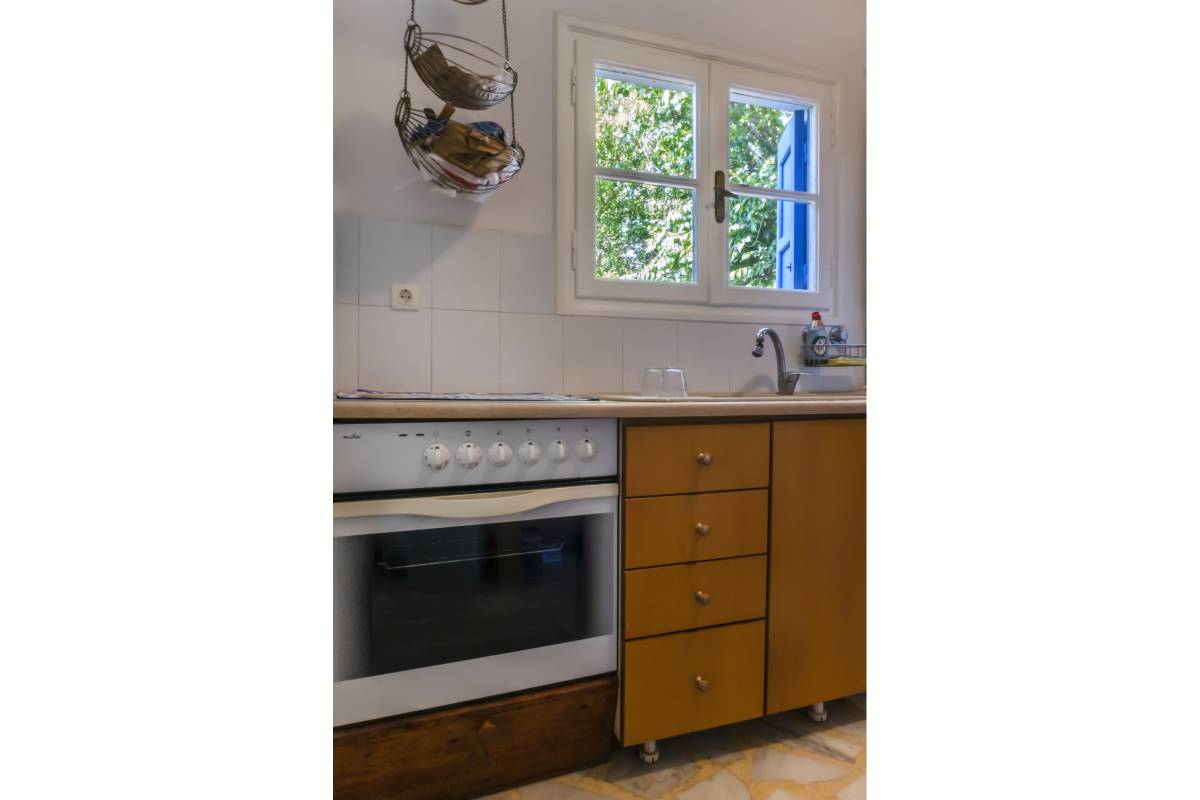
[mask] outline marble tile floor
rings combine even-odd
[[[489,796],[481,800],[864,800],[866,796],[866,695],[860,695],[826,703],[829,719],[824,723],[811,723],[802,709],[660,741],[662,755],[658,764],[642,765],[633,748],[618,748],[606,764]]]

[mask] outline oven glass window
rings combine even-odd
[[[455,662],[611,634],[614,626],[613,612],[611,513],[342,537],[334,539],[335,610],[340,642],[335,659],[335,680],[345,680]]]

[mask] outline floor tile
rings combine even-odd
[[[866,800],[866,781],[865,777],[861,777],[838,792],[837,800]]]
[[[751,796],[745,785],[732,773],[727,770],[722,770],[713,776],[677,794],[676,800],[750,800]]]
[[[805,784],[836,780],[845,776],[851,769],[851,765],[835,763],[789,752],[769,746],[760,748],[755,752],[753,765],[750,778],[755,781],[785,780],[801,784]]]
[[[866,737],[866,713],[863,708],[843,700],[838,700],[825,703],[828,720],[822,723],[817,723],[810,720],[804,710],[797,710],[768,716],[759,721],[765,726],[785,730],[794,735],[805,735],[811,733],[848,733],[853,736]]]
[[[603,780],[647,800],[656,800],[684,785],[698,774],[699,768],[682,749],[663,750],[659,762],[652,764],[643,764],[632,747],[620,750],[609,763],[588,771],[587,776]]]
[[[768,795],[766,800],[801,800],[801,796],[785,789],[780,788],[773,791]]]
[[[603,795],[579,788],[558,780],[551,780],[523,787],[517,790],[516,796],[523,800],[612,800]]]
[[[634,748],[617,748],[606,763],[572,774],[495,795],[488,800],[728,800],[866,800],[862,758],[866,750],[865,695],[826,703],[829,722],[813,723],[802,709],[658,741],[661,753],[660,762],[648,765],[640,761]]]
[[[810,751],[828,758],[854,763],[858,755],[863,750],[862,746],[852,741],[825,733],[814,733],[788,739],[783,743]]]
[[[746,757],[745,740],[737,736],[730,726],[722,727],[686,735],[669,740],[672,749],[677,748],[692,759],[706,759],[719,764],[727,763],[740,760]]]

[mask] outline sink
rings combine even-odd
[[[806,401],[826,399],[865,399],[865,390],[847,392],[803,393],[784,395],[761,393],[720,393],[692,394],[686,397],[654,397],[637,394],[625,394],[599,395],[600,400],[628,402],[734,402],[757,401]]]

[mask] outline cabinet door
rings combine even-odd
[[[783,421],[773,425],[767,691],[766,712],[773,713],[866,691],[866,419]]]

